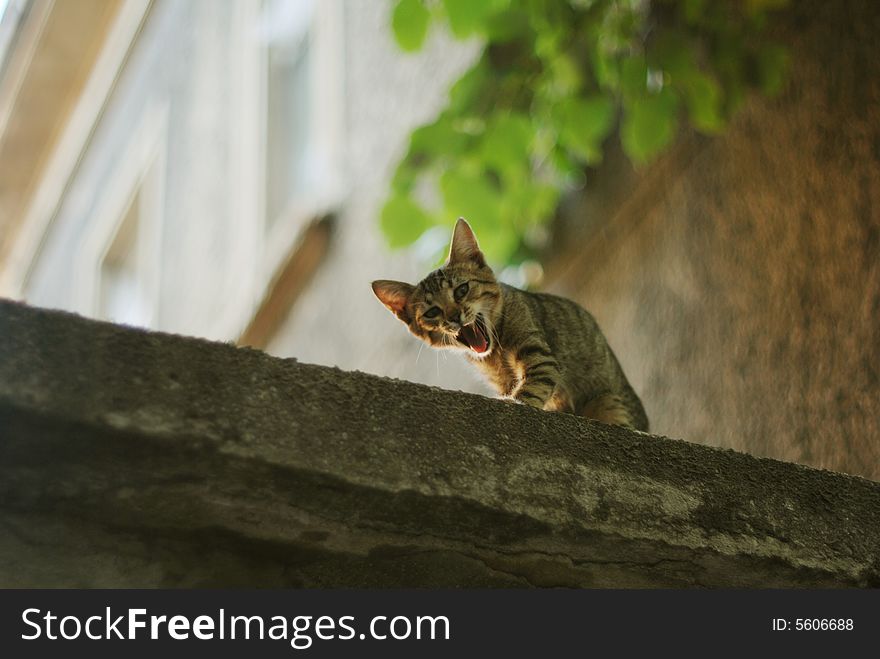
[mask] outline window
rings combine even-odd
[[[167,105],[160,105],[145,111],[124,149],[120,149],[114,166],[105,181],[102,195],[97,201],[89,223],[80,240],[74,270],[77,281],[75,310],[86,315],[125,324],[154,329],[159,328],[159,292],[161,265],[161,234],[164,199],[165,163],[167,132]]]
[[[101,263],[98,300],[98,316],[104,319],[129,325],[148,326],[151,319],[150,307],[143,282],[143,265],[138,257],[140,245],[138,239],[141,211],[141,195],[139,190],[128,207],[123,218]]]
[[[315,158],[314,147],[309,128],[312,117],[312,32],[309,28],[314,12],[313,2],[302,0],[291,2],[275,0],[267,5],[274,20],[290,26],[284,30],[275,30],[267,48],[266,133],[266,212],[267,228],[271,228],[281,217],[293,211],[290,207],[293,201],[307,197],[317,181],[308,179],[316,173],[309,165]],[[290,15],[290,9],[301,14]]]
[[[264,228],[266,252],[265,260],[272,273],[282,261],[306,223],[332,210],[339,200],[342,183],[339,155],[342,131],[341,66],[342,59],[341,10],[338,0],[264,0],[261,19],[264,64],[263,117]]]

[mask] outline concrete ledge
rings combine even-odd
[[[502,401],[269,357],[261,352],[187,338],[124,328],[0,301],[0,586],[215,586],[325,587],[332,586],[817,587],[880,586],[880,483],[632,432],[565,415],[544,413]]]

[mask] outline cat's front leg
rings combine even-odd
[[[514,394],[515,399],[525,404],[541,409],[558,409],[557,391],[561,389],[561,376],[556,360],[548,355],[541,355],[539,358],[527,361],[523,366],[523,377],[519,387]]]

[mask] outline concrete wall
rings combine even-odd
[[[790,82],[779,99],[753,99],[723,135],[710,141],[687,138],[663,161],[636,173],[616,155],[593,177],[575,216],[577,246],[550,266],[553,288],[576,298],[595,313],[644,401],[655,432],[850,473],[880,480],[880,174],[880,61],[876,53],[876,36],[880,30],[880,4],[854,1],[845,3],[793,2],[778,35],[791,49]]]
[[[0,587],[194,587],[877,587],[880,583],[880,483],[644,434],[498,400],[298,362],[224,344],[131,329],[0,301],[0,550]]]

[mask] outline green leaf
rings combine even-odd
[[[549,71],[550,77],[554,91],[558,93],[568,95],[576,93],[582,86],[582,75],[578,64],[572,57],[565,53],[558,53],[550,62]]]
[[[521,184],[509,190],[506,195],[506,215],[518,218],[518,228],[523,229],[532,225],[542,223],[551,217],[556,207],[560,194],[559,188],[551,184],[532,181],[526,181]]]
[[[488,17],[485,23],[486,29],[486,34],[489,40],[494,43],[506,43],[525,34],[529,33],[531,27],[528,18],[528,14],[520,8],[512,8],[509,10],[494,14]]]
[[[672,84],[685,82],[698,71],[694,54],[692,41],[680,32],[674,31],[668,31],[659,36],[656,43],[652,46],[650,55],[653,68],[660,69],[669,75]]]
[[[450,88],[448,105],[436,121],[413,132],[408,153],[396,170],[391,185],[392,194],[381,213],[382,226],[393,245],[409,244],[441,217],[412,198],[420,183],[435,184],[441,197],[444,220],[463,215],[471,221],[490,260],[506,263],[523,257],[523,233],[552,215],[563,189],[584,184],[584,165],[600,161],[605,140],[617,123],[620,108],[620,141],[627,156],[636,164],[648,162],[674,141],[682,110],[689,125],[704,133],[717,133],[750,88],[757,86],[768,95],[781,91],[789,62],[786,51],[769,42],[764,29],[774,10],[790,0],[657,0],[648,4],[642,0],[395,0],[392,21],[395,38],[403,50],[416,50],[424,45],[432,20],[443,20],[456,38],[479,38],[484,49],[480,60]],[[658,10],[667,20],[655,22],[654,4],[667,6]]]
[[[558,104],[556,111],[560,142],[572,153],[587,163],[595,163],[601,160],[601,144],[613,125],[614,117],[614,105],[608,97],[601,95],[595,95],[587,98],[570,98]]]
[[[487,63],[485,56],[457,81],[452,86],[449,94],[450,102],[448,107],[449,113],[459,113],[471,107],[477,98],[490,82]]]
[[[548,27],[542,26],[539,28],[535,28],[535,35],[532,49],[535,55],[545,63],[549,63],[559,53],[563,39],[562,31],[554,27]]]
[[[391,248],[398,248],[414,243],[431,224],[428,214],[408,196],[395,193],[386,203],[381,212],[380,219],[380,225]]]
[[[506,264],[510,263],[519,247],[521,238],[520,234],[509,226],[502,230],[486,231],[480,229],[478,225],[472,224],[478,238],[480,247],[490,264]]]
[[[580,162],[576,162],[573,156],[564,148],[559,144],[549,153],[549,160],[556,172],[566,180],[576,175],[584,169]]]
[[[698,23],[702,16],[705,4],[705,0],[683,0],[683,4],[682,8],[685,22],[692,25]]]
[[[417,169],[411,165],[407,160],[403,160],[399,164],[393,176],[391,185],[394,192],[403,195],[408,194],[414,188],[417,181],[418,173]]]
[[[518,171],[527,167],[534,135],[534,131],[528,117],[519,113],[510,113],[496,116],[491,120],[481,146],[481,151],[484,162],[498,172],[503,174]]]
[[[658,94],[631,99],[625,104],[625,111],[621,128],[621,140],[625,153],[637,164],[647,163],[673,141],[677,126],[677,97],[667,87]]]
[[[645,93],[647,86],[647,64],[644,57],[640,56],[634,56],[624,59],[621,63],[620,83],[623,95],[632,97],[641,95]]]
[[[771,96],[779,93],[783,87],[789,63],[789,55],[785,48],[775,44],[770,44],[763,47],[757,55],[757,66],[761,90],[766,94]]]
[[[509,224],[502,221],[502,211],[505,200],[484,174],[477,169],[464,167],[448,170],[441,175],[440,186],[444,202],[446,215],[452,217],[464,216],[471,225],[479,238],[481,248],[489,261],[495,263],[507,263],[519,245],[520,237],[518,232]]]
[[[612,90],[617,90],[620,84],[620,73],[615,59],[612,53],[607,52],[597,43],[591,54],[591,61],[593,73],[600,88]]]
[[[480,227],[486,232],[497,231],[500,225],[500,195],[481,172],[468,172],[449,168],[440,176],[440,186],[446,210],[454,217],[462,216],[466,217],[480,236]]]
[[[424,43],[430,19],[430,15],[422,0],[400,0],[394,10],[392,17],[392,25],[395,39],[402,50],[410,52],[419,50]]]
[[[724,127],[724,120],[722,114],[722,94],[721,87],[715,79],[701,72],[697,72],[691,75],[682,87],[691,122],[696,129],[702,132],[712,134],[719,132]]]
[[[454,36],[460,39],[466,38],[477,32],[485,32],[487,28],[487,19],[496,11],[502,8],[506,4],[505,0],[442,0]]]
[[[419,127],[411,134],[409,155],[426,155],[432,157],[447,155],[456,155],[464,151],[468,141],[468,136],[456,131],[450,118],[442,114],[434,123]]]

